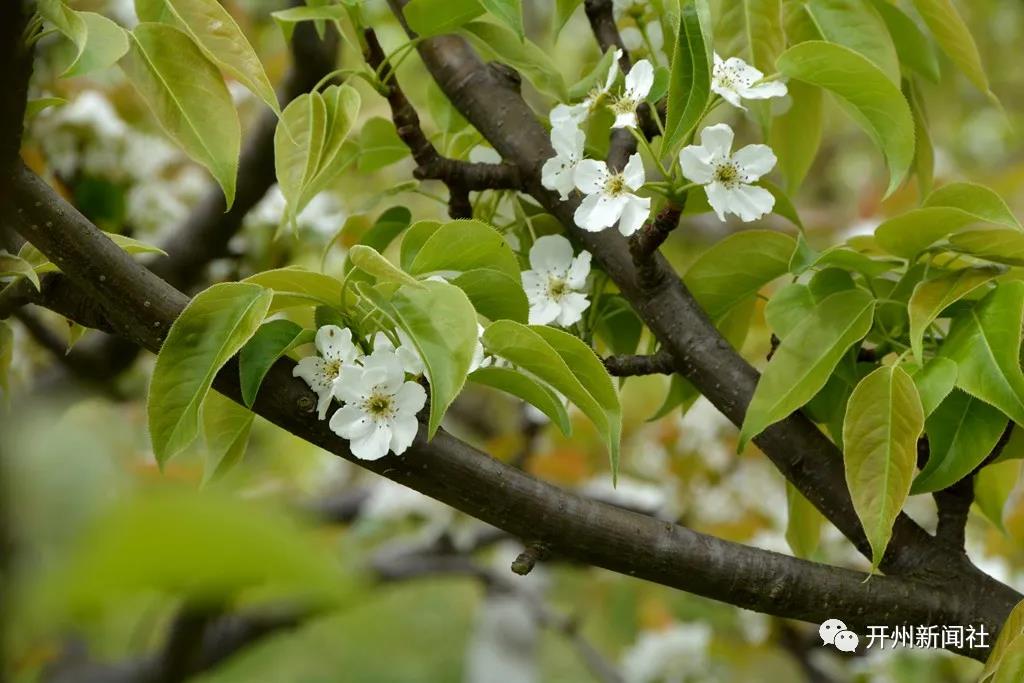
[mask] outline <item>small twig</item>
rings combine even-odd
[[[534,568],[537,562],[543,560],[548,557],[550,550],[548,546],[541,542],[530,542],[525,546],[523,551],[515,558],[511,565],[512,572],[522,576],[528,575]]]
[[[621,355],[605,357],[603,361],[606,368],[610,375],[618,377],[624,377],[663,374],[667,375],[675,373],[674,360],[669,352],[660,350],[652,355]]]

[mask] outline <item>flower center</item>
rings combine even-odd
[[[736,89],[740,87],[749,87],[752,83],[751,79],[742,77],[736,68],[722,66],[718,71],[716,76],[721,86],[726,89]]]
[[[548,284],[548,294],[550,298],[556,301],[560,301],[565,295],[569,293],[570,289],[567,282],[562,278],[553,275],[549,275]]]
[[[626,114],[635,112],[638,106],[638,102],[634,99],[624,94],[623,96],[619,97],[612,103],[611,108],[614,114]]]
[[[728,160],[717,165],[714,171],[714,179],[731,189],[741,184],[742,179],[742,175],[738,166],[735,162]]]
[[[624,177],[620,174],[614,174],[609,176],[605,184],[604,190],[606,194],[614,197],[625,193],[627,189]]]
[[[374,390],[363,402],[362,409],[376,420],[380,421],[390,419],[394,417],[396,411],[394,403],[393,396],[382,392],[378,390]]]
[[[327,360],[324,366],[324,374],[330,379],[336,379],[341,373],[343,363],[339,360]]]

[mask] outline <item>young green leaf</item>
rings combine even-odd
[[[710,88],[712,68],[711,46],[712,40],[707,18],[710,14],[705,0],[682,0],[676,42],[672,59],[671,77],[669,85],[665,126],[665,149],[673,153],[677,146],[685,140],[700,121],[710,97]]]
[[[336,278],[294,266],[256,273],[243,281],[259,285],[273,291],[273,302],[268,313],[275,312],[296,306],[325,305],[329,307],[337,307],[341,305],[342,283]]]
[[[373,248],[365,245],[354,245],[349,252],[349,259],[353,266],[374,277],[379,282],[393,282],[414,287],[421,287],[420,282],[395,266]]]
[[[989,683],[1000,669],[1003,661],[1007,656],[1008,652],[1019,649],[1024,643],[1024,600],[1022,600],[1011,611],[1004,622],[994,643],[977,683]]]
[[[505,273],[491,268],[479,268],[464,272],[451,280],[451,283],[464,291],[471,301],[479,314],[490,320],[509,319],[524,323],[528,320],[529,305],[520,280],[514,279]]]
[[[917,461],[917,441],[924,428],[924,415],[914,382],[900,366],[879,367],[857,385],[848,403],[843,429],[844,461],[846,479],[856,512],[872,549],[872,570],[878,567],[890,538],[893,524],[908,495]]]
[[[979,90],[994,99],[977,46],[970,31],[963,21],[951,0],[913,0],[914,5],[942,49]]]
[[[424,37],[453,32],[466,23],[478,17],[484,13],[484,9],[478,0],[410,0],[402,10],[410,29],[420,36]]]
[[[556,0],[555,5],[555,34],[556,38],[561,32],[565,25],[578,7],[583,3],[583,0]]]
[[[764,312],[766,322],[774,334],[781,339],[786,339],[793,330],[809,315],[814,311],[815,305],[814,298],[808,286],[800,283],[790,283],[778,289],[767,303]]]
[[[273,12],[271,14],[281,31],[286,41],[290,41],[294,32],[296,24],[306,21],[314,21],[320,24],[325,21],[337,22],[348,17],[348,9],[343,5],[325,5],[323,6],[299,6]]]
[[[388,298],[369,287],[359,286],[361,290],[390,321],[407,333],[424,363],[430,387],[430,408],[428,439],[433,437],[447,409],[463,387],[473,359],[478,337],[476,312],[466,295],[458,288],[445,282],[423,281],[414,286],[402,285]]]
[[[252,412],[214,391],[206,400],[203,409],[203,426],[206,439],[206,462],[204,468],[204,483],[221,476],[240,462],[244,455],[248,443],[250,431],[255,416]]]
[[[788,86],[791,105],[787,111],[774,118],[770,133],[770,143],[778,158],[778,164],[787,190],[792,193],[796,192],[810,168],[818,151],[821,139],[823,120],[823,93],[818,87],[799,81],[791,81]]]
[[[910,327],[910,340],[914,355],[919,362],[923,362],[923,340],[925,332],[932,323],[948,306],[970,295],[1000,274],[997,268],[966,268],[953,273],[919,283],[915,288],[908,304]]]
[[[913,170],[918,182],[919,193],[923,195],[931,192],[934,180],[935,152],[929,127],[923,99],[917,86],[911,81],[905,81],[902,89],[911,107],[915,129],[915,150]]]
[[[915,479],[911,489],[912,494],[934,492],[951,486],[969,474],[991,453],[1006,427],[1007,419],[999,410],[959,390],[954,390],[938,407],[927,420],[926,425],[929,447],[929,460]]]
[[[1005,533],[1004,518],[1005,507],[1020,478],[1021,468],[1024,462],[1019,459],[1014,459],[990,464],[982,468],[975,477],[974,486],[974,500],[984,515],[1001,531]]]
[[[467,377],[470,381],[506,392],[527,402],[549,417],[565,436],[571,436],[572,430],[569,415],[563,402],[556,393],[542,383],[513,369],[498,367],[488,367],[476,370]]]
[[[149,429],[155,456],[161,465],[190,444],[199,433],[200,410],[217,372],[245,343],[256,331],[270,307],[272,293],[260,286],[244,283],[219,283],[196,295],[171,327],[158,356],[149,389],[148,408]]]
[[[13,255],[6,252],[0,252],[0,278],[12,277],[17,278],[24,277],[30,281],[37,290],[40,290],[41,285],[37,271],[29,261],[22,257]]]
[[[131,48],[121,61],[122,68],[149,106],[166,132],[191,157],[208,168],[223,190],[228,208],[233,204],[241,140],[241,131],[238,116],[229,92],[220,73],[186,33],[164,24],[142,23],[131,34]]]
[[[421,244],[407,267],[403,257],[403,266],[411,275],[422,276],[438,272],[458,272],[481,268],[488,268],[500,271],[517,280],[520,276],[519,265],[514,253],[500,233],[485,223],[475,220],[455,220],[433,228],[429,225],[427,230],[431,232]],[[405,241],[416,241],[421,235],[410,230]],[[407,251],[403,242],[403,254]]]
[[[1021,370],[1019,355],[1021,344],[1021,326],[1024,321],[1024,281],[1002,282],[981,301],[955,318],[940,352],[941,356],[949,358],[958,364],[957,386],[972,395],[998,408],[1018,424],[1024,424],[1024,374]]]
[[[768,364],[757,385],[742,426],[739,444],[740,448],[770,425],[783,419],[809,401],[825,384],[847,349],[862,339],[871,327],[875,302],[870,295],[859,289],[838,292],[824,300],[785,337]]]
[[[804,4],[807,11],[825,40],[848,48],[864,56],[877,67],[897,86],[900,82],[900,68],[896,50],[884,20],[872,3],[861,0],[815,0]]]
[[[574,404],[594,423],[609,449],[613,466],[617,466],[621,425],[621,411],[618,407],[618,399],[610,378],[593,352],[578,339],[550,328],[528,327],[512,321],[505,320],[492,323],[481,337],[487,352],[505,359],[544,382],[556,391],[565,396]],[[580,367],[572,367],[570,363],[581,361]],[[598,374],[598,365],[604,374],[603,380]],[[542,328],[551,332],[541,332]]]
[[[140,21],[169,23],[187,32],[206,56],[265,102],[275,113],[281,113],[277,97],[258,56],[233,18],[216,0],[135,0],[136,11]]]
[[[978,220],[1009,228],[1022,228],[1021,224],[1001,197],[988,187],[978,184],[966,182],[953,182],[936,189],[927,196],[923,205],[927,207],[939,206],[957,208],[977,218]]]
[[[1017,229],[979,229],[961,232],[950,236],[949,240],[951,249],[969,254],[978,258],[998,263],[1014,266],[1024,266],[1024,231]]]
[[[929,417],[955,387],[958,373],[957,365],[949,359],[940,356],[932,359],[912,375],[918,391],[925,417]]]
[[[938,82],[940,77],[939,65],[935,49],[929,38],[925,36],[912,19],[895,5],[885,0],[873,0],[873,5],[885,23],[893,42],[901,65],[933,82]]]
[[[264,323],[242,348],[239,355],[239,368],[241,393],[244,405],[251,408],[255,401],[260,385],[272,365],[281,357],[293,349],[313,341],[314,333],[310,330],[306,330],[290,320],[279,319]]]
[[[471,21],[461,27],[468,35],[476,47],[487,54],[492,54],[519,70],[537,90],[559,101],[567,101],[569,94],[564,79],[550,56],[531,41],[523,38],[504,26],[486,21]]]
[[[61,0],[39,0],[38,9],[41,16],[52,24],[57,30],[74,44],[77,50],[75,56],[63,75],[67,77],[82,75],[107,68],[116,63],[129,49],[128,39],[125,31],[114,22],[99,14],[91,12],[78,12],[70,8]]]
[[[782,19],[782,0],[736,0],[735,2],[723,3],[720,19],[715,26],[715,36],[725,47],[722,53],[723,57],[738,56],[746,58],[749,63],[767,75],[775,70],[775,61],[785,48],[785,34]]]
[[[938,206],[928,206],[912,210],[883,222],[875,230],[876,243],[891,254],[905,258],[913,257],[938,240],[985,220],[977,216],[954,207]]]
[[[391,165],[409,156],[410,150],[399,137],[391,120],[380,117],[372,117],[364,123],[358,138],[359,154],[357,161],[357,167],[360,172],[369,173]]]
[[[886,157],[890,171],[889,194],[897,188],[908,172],[914,156],[913,118],[908,103],[898,88],[873,62],[846,47],[821,41],[808,41],[793,46],[779,57],[777,67],[784,76],[821,87],[831,92],[854,113],[854,118],[871,137]]]
[[[427,241],[440,229],[442,224],[438,221],[422,220],[413,224],[404,235],[400,248],[400,265],[403,270],[412,273],[413,264],[419,252]]]
[[[479,0],[483,7],[522,40],[524,39],[524,32],[522,0]]]
[[[810,559],[819,545],[821,532],[825,522],[824,516],[790,482],[786,480],[787,517],[786,540],[795,556],[805,559]]]

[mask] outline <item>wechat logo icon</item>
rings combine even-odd
[[[819,626],[819,634],[823,645],[833,645],[837,649],[844,652],[851,653],[855,652],[859,642],[858,635],[847,629],[845,623],[838,619],[828,619]]]

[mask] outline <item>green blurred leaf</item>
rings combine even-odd
[[[752,65],[767,75],[775,71],[775,61],[785,48],[785,35],[782,20],[782,0],[737,0],[733,2],[723,3],[719,19],[715,26],[716,39],[724,46],[722,56],[726,58],[737,56],[744,58]]]
[[[583,3],[583,0],[556,0],[555,5],[555,34],[556,38],[561,32],[565,25],[578,7]]]
[[[786,486],[787,508],[787,517],[786,540],[794,555],[804,559],[810,559],[816,551],[820,541],[821,531],[826,521],[824,517],[788,480]]]
[[[917,441],[924,428],[924,417],[916,387],[910,376],[899,366],[880,367],[863,379],[854,390],[848,404],[843,428],[844,462],[847,481],[855,509],[872,549],[872,570],[878,567],[890,538],[893,524],[908,495],[917,461]]]
[[[843,46],[820,41],[808,41],[793,46],[779,57],[777,66],[783,75],[821,87],[831,92],[847,105],[847,109],[883,152],[889,165],[890,179],[887,193],[894,191],[904,179],[914,158],[913,120],[909,106],[899,89],[883,72],[868,59]]]
[[[1000,274],[997,268],[966,268],[956,272],[919,283],[915,288],[908,304],[910,327],[910,342],[915,356],[919,362],[923,362],[923,338],[928,327],[948,306],[968,296]]]
[[[300,6],[272,12],[272,16],[282,32],[286,40],[291,40],[296,24],[306,21],[314,21],[318,22],[329,21],[339,21],[347,17],[347,8],[342,5],[326,5],[322,6]]]
[[[570,419],[565,406],[556,393],[546,386],[516,370],[498,367],[479,368],[467,377],[471,382],[498,389],[517,397],[534,406],[552,420],[566,437],[571,436],[572,430]]]
[[[1001,197],[991,189],[982,185],[968,182],[952,182],[936,189],[927,196],[923,206],[930,207],[939,206],[959,209],[986,222],[1011,228],[1022,228],[1021,224]]]
[[[217,372],[245,343],[256,331],[270,307],[272,296],[271,292],[257,285],[244,283],[218,283],[195,296],[171,327],[157,358],[149,388],[148,407],[149,430],[155,456],[160,465],[191,444],[199,433],[200,410]]]
[[[56,29],[76,46],[75,56],[63,75],[65,77],[78,76],[110,67],[125,55],[129,48],[128,36],[122,28],[104,16],[91,12],[78,12],[70,8],[61,0],[39,0],[38,9],[41,16],[54,25]]]
[[[568,89],[562,75],[549,55],[528,39],[522,39],[513,31],[500,25],[485,21],[472,21],[461,27],[468,35],[475,46],[485,53],[495,55],[502,61],[514,67],[540,92],[560,101],[566,101],[569,97]]]
[[[1024,601],[1020,601],[1011,611],[1003,623],[998,636],[990,651],[984,667],[977,683],[987,683],[996,674],[1008,652],[1017,651],[1024,645]]]
[[[9,324],[4,321],[0,321],[0,390],[3,391],[5,399],[9,402],[10,396],[9,373],[13,360],[14,342],[13,331]]]
[[[233,18],[216,0],[135,0],[135,8],[140,21],[169,23],[187,32],[208,58],[250,90],[276,112],[280,113],[277,97],[258,56]]]
[[[939,82],[940,72],[936,51],[930,40],[922,32],[911,18],[896,6],[886,0],[873,0],[874,7],[884,21],[894,44],[901,65],[933,82]]]
[[[251,408],[254,403],[262,381],[271,367],[279,358],[298,346],[313,342],[314,333],[289,320],[279,319],[264,323],[241,349],[239,356],[240,387],[244,405]]]
[[[705,0],[682,0],[675,48],[673,53],[665,125],[665,149],[674,154],[676,147],[687,139],[700,120],[710,97],[712,62],[711,48],[712,40],[709,22],[710,11]]]
[[[1021,326],[1024,321],[1024,281],[1002,282],[981,301],[954,318],[948,335],[939,353],[958,364],[957,386],[973,396],[977,397],[998,408],[1018,424],[1024,424],[1024,374],[1021,370],[1019,356],[1021,344]]]
[[[219,71],[204,55],[189,36],[180,30],[163,24],[144,23],[138,25],[131,34],[131,48],[121,61],[122,68],[149,106],[168,135],[191,157],[208,168],[223,190],[228,208],[233,204],[241,140],[241,131],[238,116],[230,94]]]
[[[779,168],[784,178],[785,187],[792,193],[798,189],[811,166],[819,148],[822,130],[822,115],[823,95],[820,89],[812,85],[798,81],[791,81],[788,85],[789,109],[773,119],[770,134],[770,144],[777,156]]]
[[[523,11],[521,0],[479,0],[480,4],[492,15],[496,18],[505,26],[518,36],[520,40],[524,40]]]
[[[1024,462],[1019,459],[1014,459],[990,464],[982,468],[975,477],[974,484],[974,500],[981,512],[1001,531],[1005,533],[1004,518],[1005,505],[1016,486],[1020,477],[1021,468]]]
[[[203,424],[206,441],[206,462],[204,468],[204,482],[209,482],[223,475],[241,461],[247,448],[251,427],[255,417],[251,411],[214,391],[206,399],[203,409]]]
[[[424,37],[452,32],[471,20],[483,14],[484,9],[478,0],[410,0],[402,10],[409,27],[419,36]]]
[[[914,5],[942,49],[979,90],[994,99],[980,55],[972,35],[960,16],[952,0],[913,0]]]
[[[741,429],[740,448],[771,424],[783,419],[809,401],[825,384],[845,352],[864,337],[871,327],[875,302],[868,294],[858,289],[839,292],[829,297],[816,306],[782,341],[758,382]]]
[[[391,120],[380,117],[372,117],[364,123],[359,136],[359,155],[357,159],[357,166],[360,172],[370,172],[378,170],[397,162],[410,155],[409,149],[399,137]]]
[[[6,278],[11,277],[16,278],[25,277],[33,284],[37,291],[42,287],[37,273],[32,264],[24,258],[4,252],[0,251],[0,278]]]
[[[999,410],[960,390],[954,390],[929,417],[926,424],[929,447],[929,460],[915,479],[911,490],[912,494],[934,492],[951,486],[969,474],[991,453],[1006,427],[1007,419]]]

